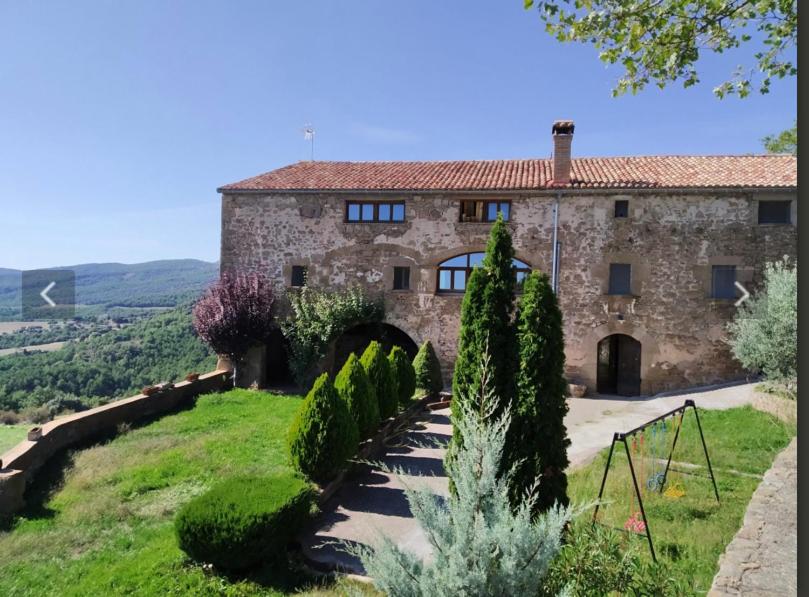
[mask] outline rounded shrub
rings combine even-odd
[[[443,388],[443,382],[440,364],[430,341],[426,341],[420,348],[413,362],[415,377],[416,390],[421,393],[425,393],[434,396],[440,393]]]
[[[345,402],[341,400],[329,378],[325,372],[316,381],[304,401],[289,431],[288,443],[289,451],[293,466],[307,477],[320,483],[327,481],[334,477],[345,464],[347,460],[355,454],[359,443],[359,433],[356,421],[351,415]]]
[[[396,381],[392,374],[390,365],[379,342],[372,341],[361,356],[360,360],[375,390],[379,407],[380,416],[383,420],[396,415],[398,408],[398,399]]]
[[[416,389],[416,380],[415,371],[413,366],[405,351],[400,346],[394,346],[388,356],[391,369],[397,383],[397,390],[399,403],[404,406],[409,405]]]
[[[379,406],[374,388],[370,381],[364,368],[355,354],[352,352],[335,379],[334,386],[339,396],[345,403],[350,414],[357,424],[361,440],[370,437],[378,427],[380,421]]]
[[[289,473],[284,473],[271,476],[243,476],[231,478],[217,485],[207,492],[194,498],[179,510],[175,518],[174,527],[179,546],[188,556],[199,562],[212,564],[219,569],[233,571],[244,570],[260,563],[282,564],[286,562],[286,547],[308,518],[313,507],[315,495],[312,487],[302,479]]]

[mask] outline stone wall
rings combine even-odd
[[[560,197],[559,240],[561,244],[559,297],[565,320],[568,377],[595,390],[597,343],[612,333],[628,334],[641,342],[641,392],[649,393],[734,379],[742,375],[724,342],[724,326],[734,312],[733,300],[710,299],[711,265],[736,265],[738,281],[753,287],[760,281],[765,261],[796,255],[797,238],[795,225],[760,225],[756,222],[759,199],[791,199],[795,212],[796,194],[739,191],[687,192],[634,191],[630,193],[565,191]],[[484,250],[490,224],[459,222],[461,198],[507,199],[512,202],[510,224],[517,257],[539,270],[550,272],[552,260],[553,209],[557,194],[546,192],[468,196],[461,194],[383,194],[339,193],[223,194],[221,268],[260,271],[288,286],[292,265],[307,265],[310,285],[334,288],[354,283],[385,293],[387,322],[400,328],[419,344],[428,338],[434,343],[448,383],[456,353],[461,295],[437,293],[437,264],[458,254]],[[405,223],[345,223],[346,199],[403,200],[406,204]],[[609,262],[632,264],[632,296],[607,296]],[[392,291],[393,266],[411,267],[411,291]],[[629,218],[613,218],[614,200],[629,201]]]
[[[152,396],[139,395],[115,401],[99,407],[58,418],[41,426],[41,437],[35,441],[25,440],[2,455],[2,467],[0,471],[0,516],[7,516],[19,510],[24,504],[23,499],[26,483],[32,479],[36,471],[58,452],[68,447],[88,441],[114,430],[121,424],[134,422],[141,419],[170,411],[201,394],[223,390],[230,385],[231,375],[228,370],[219,370],[202,375],[194,382],[183,381]]]

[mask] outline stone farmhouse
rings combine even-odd
[[[355,344],[381,333],[389,343],[403,344],[412,354],[417,343],[432,340],[449,383],[456,352],[462,295],[470,269],[480,263],[492,220],[501,212],[511,228],[516,254],[516,275],[520,280],[528,270],[542,270],[551,277],[564,315],[568,379],[604,394],[636,395],[732,380],[745,376],[725,344],[725,328],[742,293],[736,282],[751,290],[761,281],[765,263],[797,254],[797,166],[795,157],[783,155],[727,156],[655,156],[571,158],[574,122],[558,121],[552,125],[552,158],[479,161],[398,162],[303,161],[219,188],[222,199],[221,270],[259,270],[285,286],[309,285],[332,288],[355,284],[383,293],[387,312],[384,326],[351,332]],[[283,364],[278,350],[268,347],[269,376]]]

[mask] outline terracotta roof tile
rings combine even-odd
[[[364,162],[302,161],[238,182],[222,186],[220,191],[326,190],[426,191],[457,190],[532,190],[553,188],[551,159],[524,159],[516,160],[409,162]],[[797,159],[788,155],[760,155],[756,156],[659,156],[576,158],[572,160],[571,182],[563,187],[584,189],[703,188],[754,188],[797,188]]]

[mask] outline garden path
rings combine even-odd
[[[400,477],[372,467],[345,483],[323,507],[323,512],[299,538],[306,559],[316,567],[330,570],[337,569],[358,574],[365,573],[359,561],[341,551],[335,542],[340,541],[374,544],[382,533],[403,548],[428,558],[431,551],[426,535],[411,515],[401,484],[429,484],[437,494],[447,495],[447,481],[443,471],[444,448],[430,445],[436,442],[447,443],[452,433],[448,409],[422,412],[407,432],[393,442],[382,460],[389,467],[400,467],[407,473]],[[628,398],[612,396],[571,399],[566,423],[571,443],[568,453],[572,468],[584,465],[611,442],[614,432],[628,430],[682,404],[686,398],[693,399],[699,408],[724,409],[751,403],[754,397],[753,383],[642,398]]]

